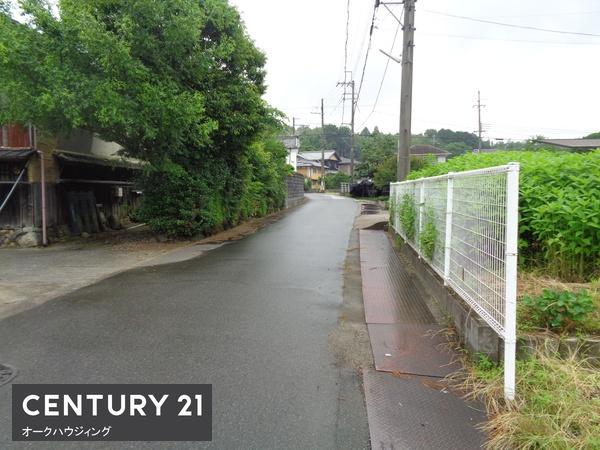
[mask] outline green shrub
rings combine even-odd
[[[153,230],[173,237],[177,236],[190,237],[201,234],[205,235],[236,225],[242,220],[252,217],[258,217],[280,209],[284,204],[286,192],[285,179],[287,172],[285,161],[285,149],[281,143],[271,135],[265,134],[249,146],[241,156],[236,156],[234,161],[227,164],[224,155],[207,155],[201,163],[189,164],[187,168],[171,161],[166,161],[159,167],[149,165],[139,180],[144,194],[139,214],[140,219],[146,221]]]
[[[452,159],[446,163],[433,166],[410,174],[411,179],[445,174],[451,171],[461,171],[501,165],[514,161],[521,163],[520,192],[520,239],[519,248],[521,264],[525,267],[542,267],[555,276],[568,280],[588,280],[600,273],[600,199],[600,150],[587,153],[570,153],[558,151],[507,151],[484,154],[467,154]]]
[[[305,178],[304,181],[304,191],[307,192],[311,192],[312,190],[312,183],[311,179],[307,178]]]
[[[400,224],[406,236],[409,240],[414,241],[415,231],[415,224],[417,211],[414,203],[414,199],[412,195],[408,194],[404,194],[401,200],[399,208]]]
[[[532,325],[560,332],[570,330],[584,323],[587,318],[596,308],[592,297],[587,291],[583,290],[579,292],[561,291],[557,291],[546,289],[541,295],[533,297],[531,296],[524,296],[522,301],[525,311],[526,320]]]
[[[350,176],[342,172],[338,172],[331,174],[325,174],[325,185],[326,189],[339,189],[342,182],[349,182],[351,178]]]
[[[430,260],[433,258],[435,251],[435,246],[437,241],[438,233],[435,224],[435,219],[433,210],[429,209],[425,211],[423,218],[423,226],[419,238],[419,242],[421,250],[426,259]]]

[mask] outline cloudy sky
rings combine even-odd
[[[451,128],[456,130],[473,131],[477,128],[476,102],[477,90],[481,90],[484,126],[487,138],[521,139],[541,134],[550,137],[578,137],[600,130],[600,37],[563,34],[520,29],[481,23],[445,16],[440,12],[519,25],[600,35],[600,0],[418,0],[416,14],[413,114],[413,130],[418,133],[428,128]],[[346,0],[230,0],[239,9],[251,36],[268,57],[268,101],[302,124],[317,126],[320,119],[316,114],[321,98],[325,99],[326,122],[337,124],[349,120],[348,104],[344,112],[341,89],[335,85],[344,78],[344,52],[346,33]],[[382,6],[377,12],[373,37],[357,111],[356,128],[379,126],[382,131],[397,132],[400,88],[400,65],[391,61],[376,106],[375,102],[388,58],[379,49],[399,57],[401,50],[401,31],[391,52],[398,21]],[[357,85],[361,79],[374,0],[350,0],[350,17],[347,68],[353,72]],[[389,6],[398,17],[403,6]]]

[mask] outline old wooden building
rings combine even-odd
[[[139,162],[118,156],[120,147],[116,144],[103,141],[89,132],[79,131],[66,138],[59,138],[36,133],[32,127],[21,127],[13,125],[2,127],[0,155],[0,245],[14,243],[24,246],[38,245],[63,235],[78,235],[84,233],[92,233],[112,228],[119,228],[137,204],[141,193],[135,186],[136,175],[141,167]]]

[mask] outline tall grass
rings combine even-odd
[[[490,437],[486,445],[487,450],[523,449],[530,450],[546,449],[553,450],[584,450],[600,449],[600,371],[574,356],[564,359],[545,351],[537,351],[530,359],[517,362],[517,399],[508,403],[503,400],[503,385],[502,368],[494,365],[484,359],[482,363],[469,366],[460,374],[454,376],[454,381],[459,383],[461,388],[469,392],[467,397],[483,399],[486,404],[490,421],[484,426]]]
[[[410,179],[444,174],[453,171],[461,171],[500,165],[515,161],[521,163],[520,191],[520,250],[522,266],[529,268],[541,267],[551,275],[570,281],[587,281],[600,274],[600,150],[586,153],[547,151],[507,151],[485,154],[469,154],[454,158],[447,162],[411,173]]]

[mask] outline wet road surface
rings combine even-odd
[[[365,448],[368,444],[368,429],[360,385],[356,371],[338,366],[327,339],[336,326],[342,301],[343,270],[349,238],[357,208],[353,200],[314,195],[309,202],[254,235],[222,247],[191,261],[131,270],[0,322],[0,363],[10,364],[20,371],[13,383],[213,383],[213,441],[209,443],[15,443],[11,442],[10,384],[0,387],[0,448],[249,448],[264,449],[305,448]]]

